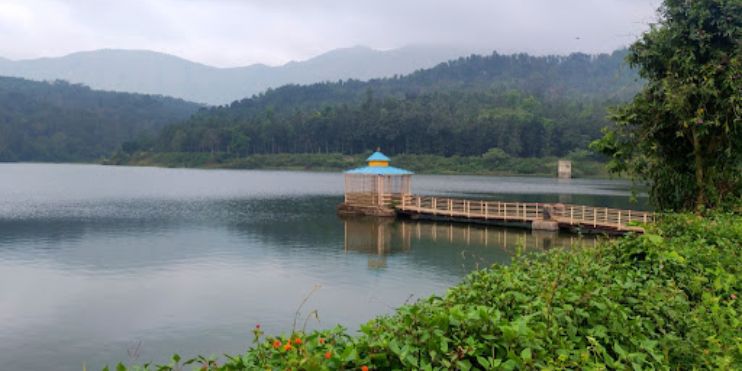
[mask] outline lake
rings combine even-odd
[[[0,368],[7,370],[63,370],[100,369],[105,363],[163,361],[175,351],[185,356],[243,352],[251,343],[251,330],[258,322],[269,333],[290,332],[299,303],[316,285],[320,285],[301,310],[300,328],[309,312],[316,309],[320,319],[307,320],[307,328],[332,327],[339,323],[353,330],[373,316],[388,313],[405,302],[434,294],[442,294],[472,270],[496,263],[507,264],[518,249],[541,250],[558,246],[594,244],[596,239],[566,234],[532,233],[526,230],[362,218],[342,220],[335,213],[335,206],[342,201],[342,175],[334,173],[143,168],[61,164],[0,164]],[[647,208],[642,197],[639,205],[629,204],[629,184],[624,181],[470,176],[414,176],[414,193],[542,202],[564,202],[612,207]]]

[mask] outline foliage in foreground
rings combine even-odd
[[[687,215],[671,215],[645,234],[607,242],[595,249],[561,250],[517,260],[510,266],[496,266],[473,273],[442,297],[433,297],[399,308],[394,315],[375,318],[363,326],[358,336],[350,336],[341,328],[303,334],[265,338],[259,328],[255,329],[256,345],[244,354],[231,356],[223,364],[202,357],[185,362],[197,369],[211,370],[281,369],[304,370],[351,369],[581,369],[706,368],[733,369],[742,367],[742,305],[740,299],[742,217],[726,214],[704,218]],[[170,365],[143,368],[171,370],[179,368],[177,356]]]

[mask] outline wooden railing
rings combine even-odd
[[[590,225],[594,227],[609,225],[614,225],[626,229],[630,228],[629,224],[638,223],[646,224],[654,222],[654,213],[643,211],[627,210],[596,207],[577,205],[555,205],[555,213],[554,217],[559,221],[573,225],[577,224]]]
[[[400,199],[397,209],[408,212],[431,215],[475,219],[530,222],[549,219],[565,225],[613,229],[621,231],[644,231],[640,226],[630,225],[637,222],[646,224],[654,221],[654,214],[650,212],[574,205],[513,202],[473,200],[427,196],[406,195]]]
[[[409,195],[395,194],[388,193],[380,194],[373,192],[357,192],[353,193],[345,193],[345,202],[346,204],[362,206],[377,206],[390,208],[401,204],[403,197],[409,197]]]
[[[403,201],[398,208],[402,210],[411,210],[424,211],[433,215],[463,216],[469,218],[496,219],[518,221],[527,221],[543,218],[543,208],[544,204],[538,203],[529,203],[474,200],[434,197],[432,196],[410,196],[403,198]]]

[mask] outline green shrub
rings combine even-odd
[[[341,328],[284,337],[259,338],[256,346],[241,355],[231,357],[223,364],[196,358],[199,367],[216,370],[270,369],[314,370],[371,368],[376,369],[620,369],[694,369],[698,368],[739,369],[742,364],[742,345],[740,288],[742,231],[742,217],[726,214],[703,218],[690,215],[669,215],[646,233],[609,241],[593,249],[553,250],[543,254],[517,258],[510,266],[496,266],[470,274],[461,284],[450,289],[444,297],[432,297],[399,308],[393,315],[379,317],[362,326],[359,336],[351,337]],[[274,346],[276,341],[283,344],[298,337],[305,341],[289,350]]]

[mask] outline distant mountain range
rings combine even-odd
[[[364,80],[406,74],[419,69],[432,67],[440,63],[476,52],[458,47],[428,46],[412,46],[384,51],[359,46],[334,50],[307,60],[274,67],[258,64],[243,67],[219,68],[198,63],[167,54],[143,50],[125,50],[107,49],[74,53],[61,57],[12,61],[0,57],[0,75],[18,77],[34,80],[65,80],[72,83],[82,83],[95,89],[171,96],[201,103],[220,105],[248,97],[266,90],[288,84],[303,84],[350,79]]]

